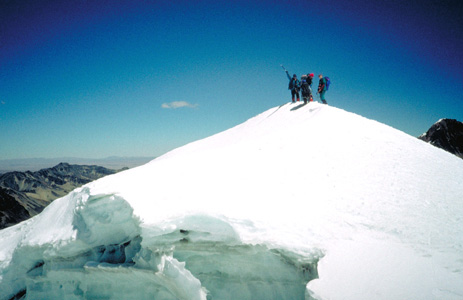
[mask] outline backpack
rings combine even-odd
[[[324,78],[325,80],[326,86],[326,90],[327,92],[329,88],[331,81],[330,83],[330,78],[325,76]]]
[[[309,84],[306,80],[302,80],[301,85],[302,92],[305,94],[309,94],[310,93],[310,89]]]

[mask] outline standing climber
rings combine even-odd
[[[310,85],[312,84],[312,78],[310,78],[310,73],[308,77],[308,75],[302,75],[301,78],[301,82],[300,84],[302,97],[305,105],[309,101],[313,101],[312,96],[311,89]]]
[[[288,89],[291,90],[292,102],[295,102],[295,98],[298,100],[296,101],[300,101],[299,90],[300,86],[300,82],[297,78],[297,76],[295,73],[292,78],[290,76],[288,72],[289,71],[286,71],[287,75],[290,80],[289,84]]]
[[[290,81],[289,84],[288,89],[291,90],[292,100],[293,104],[295,102],[295,98],[298,100],[296,101],[300,101],[299,91],[300,87],[300,83],[298,79],[296,74],[293,75],[293,77],[290,76],[288,71],[285,69],[283,65],[280,66],[285,70],[287,76]]]
[[[326,80],[323,76],[321,73],[319,76],[319,83],[317,95],[318,94],[320,95],[320,99],[324,104],[328,104],[327,103],[325,99],[325,94],[327,89]]]

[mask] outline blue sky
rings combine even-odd
[[[67,157],[101,158],[111,156],[158,156],[174,148],[232,127],[267,109],[290,101],[287,79],[280,64],[299,76],[308,72],[328,74],[333,82],[327,97],[329,104],[379,121],[416,136],[425,131],[440,118],[463,120],[463,1],[331,1],[121,1],[113,0],[27,1],[0,1],[0,159],[43,157]]]

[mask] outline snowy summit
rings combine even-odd
[[[143,166],[97,180],[55,201],[36,217],[0,232],[0,299],[283,299],[463,299],[463,160],[388,126],[336,108],[316,103],[306,105],[287,104],[271,109],[231,129],[172,151]]]

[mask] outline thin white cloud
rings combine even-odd
[[[0,102],[2,104],[0,105],[4,105],[7,104],[3,101]]]
[[[187,108],[194,108],[198,107],[198,104],[192,104],[185,101],[175,101],[168,103],[164,103],[160,106],[163,108],[168,109],[174,109],[186,107]]]

